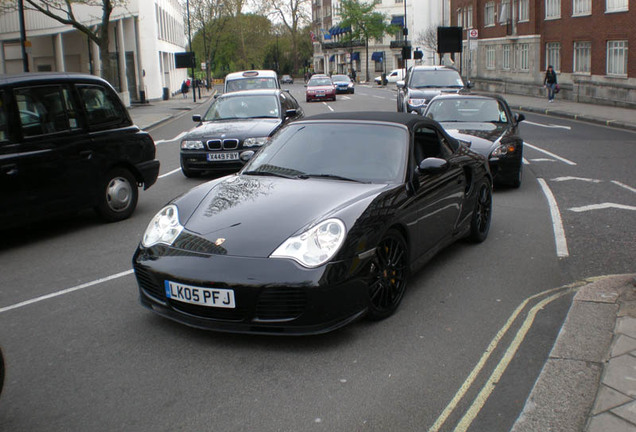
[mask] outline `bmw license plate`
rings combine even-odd
[[[215,161],[234,160],[238,160],[239,158],[239,153],[237,152],[226,152],[224,153],[208,153],[207,156],[207,160],[210,161]]]
[[[166,297],[173,300],[198,305],[211,307],[228,308],[236,308],[233,290],[227,289],[206,288],[187,285],[165,280],[165,289]]]

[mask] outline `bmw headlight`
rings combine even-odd
[[[281,244],[270,256],[273,258],[289,258],[293,259],[302,265],[311,268],[317,267],[325,263],[333,257],[339,249],[345,238],[346,231],[344,223],[338,219],[327,219],[301,234],[297,236],[291,237]]]
[[[181,149],[191,150],[195,150],[204,149],[204,145],[202,141],[196,140],[183,140],[181,143]]]
[[[181,232],[183,228],[179,221],[178,214],[178,208],[174,205],[168,205],[155,215],[149,224],[145,232],[141,242],[144,247],[150,247],[160,243],[171,245]]]
[[[421,106],[426,105],[427,102],[426,99],[420,99],[412,98],[408,100],[408,103],[410,106],[417,107]]]
[[[269,139],[269,137],[256,137],[252,138],[248,138],[244,140],[243,145],[245,147],[250,147],[261,146],[267,143]]]

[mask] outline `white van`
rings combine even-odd
[[[231,73],[226,76],[224,87],[224,93],[243,90],[262,89],[281,89],[276,71],[270,70],[250,70]]]
[[[397,81],[405,79],[404,78],[404,69],[395,69],[386,75],[386,79],[387,83],[391,83],[395,84]],[[382,78],[383,77],[379,76],[374,79],[375,83],[381,86],[382,82]]]

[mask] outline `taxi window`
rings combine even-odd
[[[4,103],[4,91],[0,90],[0,142],[8,141],[8,124],[7,120],[8,116],[6,106]]]
[[[77,111],[74,107],[67,88],[59,85],[43,86],[18,88],[14,91],[18,108],[22,132],[25,137],[62,132],[78,128]]]
[[[84,86],[77,86],[85,109],[89,126],[93,127],[98,127],[115,123],[121,123],[126,117],[123,107],[115,95],[100,86],[93,86],[88,85]]]

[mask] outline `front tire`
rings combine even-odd
[[[123,220],[129,218],[133,213],[136,207],[138,199],[138,191],[136,179],[128,169],[124,168],[117,168],[110,171],[101,185],[99,200],[96,209],[99,215],[105,220],[109,222],[114,222]]]
[[[471,221],[471,228],[469,236],[469,240],[476,243],[482,242],[487,238],[491,222],[492,212],[492,189],[489,182],[487,181],[482,183],[477,193],[475,205]]]
[[[406,289],[408,272],[408,262],[407,245],[400,233],[395,230],[389,230],[376,249],[374,259],[370,266],[369,303],[367,318],[371,320],[380,320],[388,317],[393,314],[399,305]]]

